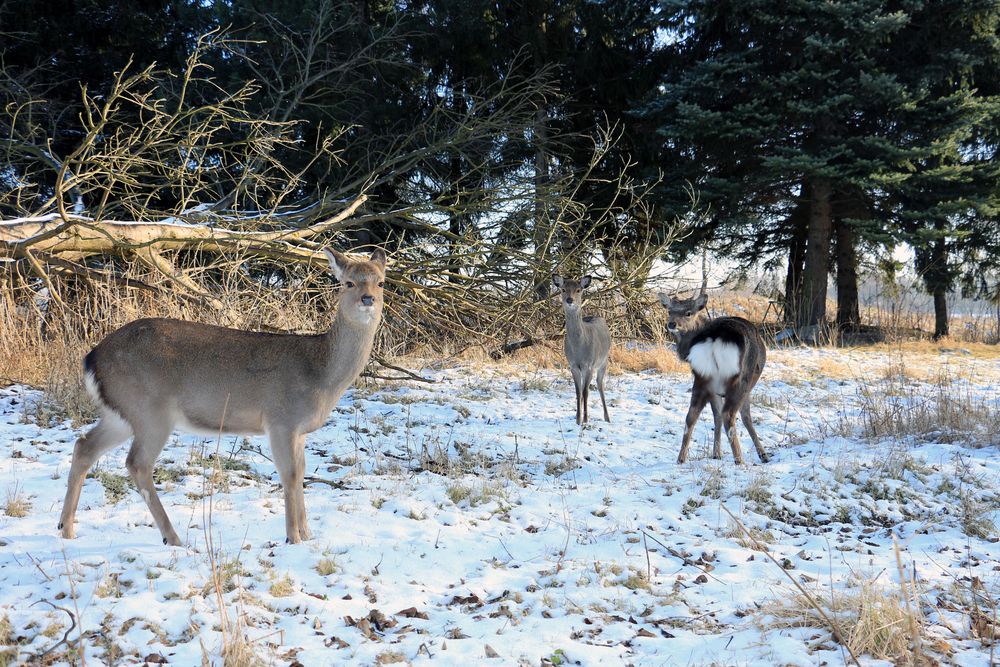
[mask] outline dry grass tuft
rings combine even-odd
[[[8,488],[6,495],[6,500],[3,509],[5,515],[14,518],[22,518],[28,515],[31,508],[30,502],[23,492],[19,488],[16,483],[12,488]]]
[[[283,577],[273,582],[269,588],[269,593],[275,597],[287,597],[291,595],[295,592],[294,583],[289,574],[285,574]]]
[[[315,569],[320,576],[328,576],[336,573],[339,569],[335,559],[325,557],[318,561]]]
[[[865,654],[878,659],[891,660],[897,666],[931,665],[922,654],[919,642],[924,633],[926,621],[920,609],[915,591],[911,596],[905,586],[895,589],[879,585],[875,579],[859,577],[845,588],[834,590],[815,590],[811,600],[798,591],[792,591],[764,608],[767,628],[827,628],[827,624],[813,604],[819,604],[828,616],[835,617],[849,647],[858,656]],[[913,641],[917,632],[917,643]]]
[[[729,527],[725,534],[726,537],[735,540],[742,548],[758,551],[766,552],[768,545],[774,543],[776,539],[774,534],[769,530],[756,527],[747,528],[731,522]]]

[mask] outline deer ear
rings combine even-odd
[[[332,272],[339,282],[343,282],[345,274],[350,262],[345,255],[337,251],[324,248],[323,251],[329,262]]]
[[[670,296],[663,292],[658,292],[657,295],[660,302],[663,307],[668,309],[671,307],[672,303]]]
[[[557,274],[552,275],[552,281],[555,287],[561,288],[563,284],[563,278]]]
[[[699,311],[705,308],[707,304],[708,296],[706,293],[701,293],[695,300],[695,311]]]
[[[586,275],[581,279],[580,284],[582,288],[588,288],[592,281],[592,277],[588,275]]]
[[[379,248],[373,249],[370,259],[375,264],[383,271],[385,270],[386,260],[386,255],[384,251]]]

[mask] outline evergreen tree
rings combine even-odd
[[[907,43],[910,49],[933,50],[940,45],[926,39],[913,41],[914,25],[933,30],[946,29],[933,15],[934,10],[947,14],[940,4],[870,0],[829,3],[666,0],[660,6],[673,60],[660,92],[639,113],[657,120],[667,164],[673,165],[673,182],[689,180],[696,186],[709,213],[707,225],[691,238],[694,243],[711,234],[721,249],[748,263],[764,256],[789,256],[786,304],[798,326],[824,324],[832,245],[836,245],[838,276],[848,294],[856,283],[857,244],[864,239],[879,243],[896,231],[890,220],[876,214],[876,204],[911,176],[913,155],[901,139],[918,93],[907,60],[895,58],[894,45]],[[854,321],[856,305],[846,301],[842,322]],[[938,120],[923,119],[938,128]]]
[[[1000,207],[1000,165],[995,158],[1000,124],[1000,5],[995,2],[931,0],[917,4],[913,17],[892,46],[900,77],[912,98],[891,129],[906,154],[907,175],[888,189],[900,237],[914,247],[917,270],[935,302],[935,338],[949,335],[948,294],[957,287],[960,279],[968,286],[982,280],[982,270],[988,265]]]

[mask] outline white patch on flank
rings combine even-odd
[[[697,374],[710,380],[712,389],[716,393],[721,393],[726,381],[739,373],[741,360],[739,347],[731,343],[709,338],[691,347],[688,356],[688,361],[692,368]]]

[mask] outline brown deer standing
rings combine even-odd
[[[341,286],[341,296],[330,330],[319,335],[282,335],[239,330],[171,319],[143,319],[127,324],[104,338],[85,358],[85,382],[100,410],[100,421],[76,442],[59,527],[64,538],[73,539],[75,515],[85,475],[100,455],[132,436],[134,440],[126,460],[127,469],[151,512],[166,544],[182,544],[159,500],[153,481],[153,465],[174,429],[203,434],[267,435],[284,492],[286,537],[290,544],[310,539],[303,494],[305,435],[321,427],[342,395],[367,364],[382,311],[385,253],[376,249],[369,260],[351,260],[341,253],[325,250],[331,269]]]
[[[607,323],[603,318],[596,316],[583,316],[581,311],[583,292],[591,283],[591,276],[585,276],[579,281],[554,275],[553,283],[559,290],[566,318],[566,333],[564,348],[576,389],[576,420],[578,425],[589,421],[588,401],[591,378],[595,378],[602,404],[605,421],[610,422],[605,396],[604,385],[611,340]]]
[[[725,427],[736,464],[742,464],[743,459],[735,424],[738,412],[762,462],[768,460],[751,420],[749,396],[763,370],[766,360],[766,346],[756,327],[747,320],[737,317],[725,317],[708,320],[705,311],[708,299],[704,284],[699,295],[688,299],[675,299],[663,293],[658,294],[661,303],[668,312],[668,329],[676,337],[678,357],[691,365],[694,381],[678,463],[686,461],[694,427],[706,403],[711,405],[714,418],[713,458],[721,458],[721,428]]]

